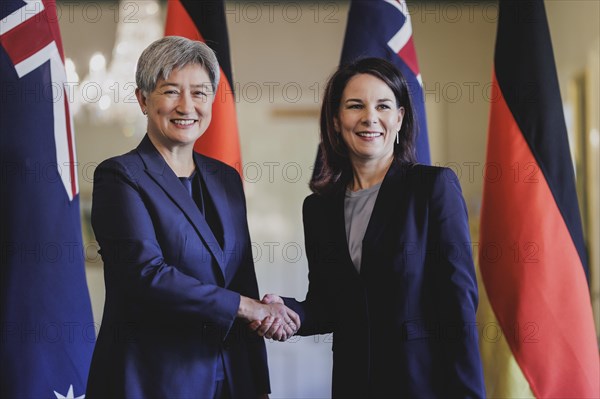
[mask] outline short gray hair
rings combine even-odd
[[[205,68],[209,76],[214,94],[215,93],[220,79],[220,71],[217,58],[213,50],[205,44],[201,42],[178,36],[166,36],[151,43],[142,53],[138,60],[136,72],[136,84],[143,94],[147,95],[155,89],[157,82],[161,77],[166,80],[174,69],[179,69],[184,67],[189,64],[197,64]]]

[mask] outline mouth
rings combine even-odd
[[[364,132],[357,132],[356,135],[362,138],[367,138],[369,139],[378,137],[383,136],[383,133],[381,132],[374,132],[366,131]]]
[[[172,119],[171,122],[178,126],[183,127],[191,126],[192,125],[197,122],[197,119]]]

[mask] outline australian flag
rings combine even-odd
[[[423,89],[413,40],[412,29],[408,8],[404,0],[352,0],[350,7],[341,60],[342,64],[366,57],[378,57],[386,59],[396,65],[407,80],[417,121],[418,131],[416,146],[417,159],[420,164],[431,164]]]
[[[0,4],[0,233],[0,398],[83,398],[95,337],[91,306],[85,276],[73,129],[69,112],[63,52],[54,0],[33,0],[25,1],[3,0]]]

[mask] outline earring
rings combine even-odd
[[[396,144],[399,144],[399,130],[396,134]]]
[[[144,109],[142,111],[144,115],[147,115],[147,111],[148,110]]]

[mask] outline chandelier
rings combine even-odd
[[[141,53],[150,43],[164,35],[164,23],[161,17],[161,8],[157,0],[121,0],[119,6],[125,15],[118,19],[115,44],[112,51],[111,61],[108,65],[104,54],[97,52],[92,55],[89,61],[89,72],[80,82],[74,63],[68,58],[65,64],[69,82],[75,82],[78,89],[73,91],[72,110],[75,120],[95,124],[115,125],[121,127],[124,137],[131,137],[136,132],[145,131],[145,119],[141,113],[135,95],[135,71],[138,57]]]

